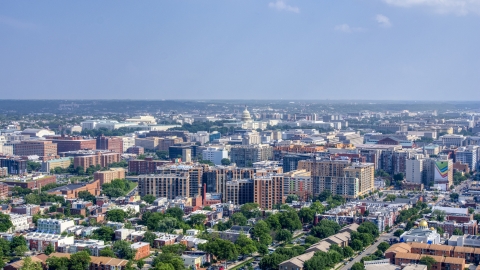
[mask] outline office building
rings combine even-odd
[[[50,141],[45,141],[22,141],[16,144],[15,147],[14,154],[20,156],[26,156],[35,155],[39,156],[43,160],[54,159],[57,154],[57,144],[53,143]]]
[[[473,171],[476,171],[478,168],[478,155],[480,147],[478,146],[472,145],[468,145],[470,146],[463,147],[459,147],[456,152],[456,161],[464,164],[468,164],[469,168]]]
[[[64,136],[60,137],[55,137],[51,139],[53,143],[57,144],[57,151],[59,154],[63,152],[75,151],[82,150],[95,150],[96,148],[96,140],[94,139],[84,139],[83,137],[79,137],[73,136],[71,137],[67,136]]]

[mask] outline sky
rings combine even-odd
[[[290,99],[323,100],[327,99],[400,100],[480,100],[480,0],[213,0],[129,1],[0,1],[0,99]]]

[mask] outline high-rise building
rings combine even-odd
[[[470,169],[473,171],[476,171],[478,167],[478,160],[479,146],[473,145],[468,145],[470,146],[463,147],[459,147],[456,152],[456,161],[464,164],[468,164]]]
[[[211,193],[222,193],[222,201],[227,202],[227,184],[229,181],[243,179],[253,179],[255,171],[253,168],[241,168],[233,166],[216,166],[205,171],[203,175],[203,183],[206,184],[206,192]]]
[[[279,174],[270,174],[268,175],[256,176],[253,178],[254,184],[254,202],[258,204],[261,208],[266,209],[272,209],[276,205],[285,203],[284,190],[284,179],[283,175]]]
[[[138,191],[140,196],[152,195],[158,198],[163,197],[170,199],[174,199],[179,196],[184,197],[191,197],[190,192],[190,186],[189,188],[190,179],[188,171],[182,171],[178,170],[178,171],[169,172],[165,171],[163,173],[151,175],[143,175],[139,176],[138,181]]]
[[[286,195],[290,194],[294,194],[306,202],[312,195],[312,183],[311,172],[307,172],[306,170],[297,170],[284,173],[284,194]]]
[[[185,173],[188,177],[189,184],[188,186],[189,190],[188,192],[189,196],[194,196],[201,195],[201,192],[203,177],[204,166],[196,165],[171,165],[157,168],[156,174],[172,174]]]
[[[326,190],[330,191],[333,195],[340,195],[349,198],[357,198],[357,197],[368,193],[374,189],[374,175],[375,167],[373,163],[352,163],[349,159],[331,160],[322,160],[315,159],[311,160],[300,161],[297,169],[304,169],[312,173],[312,189],[314,197]]]
[[[231,157],[231,161],[240,167],[249,167],[253,166],[253,163],[261,161],[270,160],[273,158],[273,148],[268,145],[264,145],[258,144],[260,145],[237,145],[232,147],[230,155]]]
[[[426,168],[426,164],[427,160],[422,156],[424,155],[417,155],[413,158],[409,159],[406,160],[406,172],[405,177],[408,182],[410,182],[420,184],[427,184],[426,181],[427,172]]]
[[[239,180],[234,180],[226,182],[226,197],[225,201],[237,205],[242,205],[242,204],[254,202],[254,181],[250,179],[241,179]]]
[[[0,167],[6,167],[9,175],[17,175],[27,173],[27,162],[28,161],[19,159],[11,158],[0,158]]]
[[[297,170],[299,161],[304,160],[310,159],[313,157],[310,155],[285,155],[283,158],[283,170],[284,172],[288,172]]]
[[[210,161],[216,165],[221,165],[222,163],[221,164],[222,159],[227,158],[228,158],[228,151],[224,148],[208,147],[210,148],[208,148],[202,152],[202,159]]]

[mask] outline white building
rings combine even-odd
[[[479,147],[480,146],[470,145],[466,147],[460,147],[457,149],[456,156],[456,161],[464,164],[468,164],[469,168],[473,171],[477,170],[478,163],[478,159]]]
[[[125,137],[121,137],[123,142],[123,148],[124,152],[126,152],[128,148],[135,146],[135,136],[123,136]]]
[[[32,219],[32,217],[27,215],[13,214],[8,214],[10,215],[10,219],[13,225],[13,226],[10,230],[13,232],[28,230],[30,227]]]
[[[439,138],[442,142],[443,145],[448,147],[451,146],[455,146],[459,147],[463,145],[463,142],[467,139],[462,135],[457,135],[452,134],[448,135],[444,135]]]
[[[425,177],[426,170],[425,169],[425,159],[423,159],[423,155],[415,155],[415,158],[406,160],[406,180],[413,183],[422,184]]]
[[[145,115],[141,116],[136,116],[132,118],[129,118],[124,121],[129,122],[140,124],[147,125],[155,125],[156,123],[156,121],[154,117],[149,115]]]
[[[70,226],[71,227],[75,226],[73,220],[67,220],[47,219],[39,219],[37,222],[37,232],[53,234],[60,234],[67,230]]]
[[[202,152],[202,159],[204,160],[208,160],[212,162],[216,165],[221,165],[221,160],[225,158],[228,158],[228,151],[223,148],[216,148],[210,147],[208,148]]]
[[[419,223],[419,228],[414,228],[408,231],[403,233],[400,237],[400,242],[416,242],[430,244],[440,244],[440,236],[434,228],[428,228],[428,224],[427,221],[423,220]]]

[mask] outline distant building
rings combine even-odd
[[[82,150],[95,150],[96,148],[96,140],[94,139],[85,139],[82,137],[78,137],[62,136],[60,137],[56,137],[51,139],[53,143],[57,143],[57,150],[59,154],[63,152],[75,151]]]
[[[107,150],[118,153],[123,153],[123,142],[122,138],[116,137],[112,137],[98,136],[96,139],[96,149],[103,150]]]
[[[50,173],[50,171],[58,167],[63,169],[67,169],[71,164],[73,160],[72,159],[68,157],[64,157],[64,158],[53,159],[45,161],[42,162],[42,166],[41,171],[46,173]]]
[[[226,183],[227,192],[226,197],[226,201],[235,205],[242,205],[248,203],[254,202],[254,181],[250,179],[243,179],[239,180],[233,180]]]
[[[285,203],[284,190],[284,176],[277,174],[266,174],[268,175],[256,176],[253,178],[254,184],[254,202],[258,204],[261,208],[266,209],[272,209],[276,205]]]
[[[47,219],[38,219],[37,222],[37,232],[43,233],[56,234],[60,234],[67,230],[69,227],[73,227],[75,225],[73,221],[74,220],[69,220]]]
[[[400,242],[417,242],[429,244],[439,244],[440,242],[440,236],[434,228],[429,229],[427,221],[423,220],[419,223],[419,224],[418,228],[414,228],[408,231],[403,233],[400,237]]]
[[[260,145],[237,145],[232,147],[230,154],[231,158],[231,162],[235,163],[239,167],[249,167],[253,166],[253,163],[261,161],[270,160],[273,158],[273,148],[268,145],[264,145],[258,144]]]
[[[222,165],[221,160],[225,158],[228,158],[228,152],[227,150],[223,148],[218,148],[210,147],[205,150],[202,153],[203,160],[207,160],[212,162],[216,165]]]
[[[55,158],[57,154],[57,144],[53,143],[50,141],[20,141],[15,147],[14,154],[20,156],[26,156],[35,155],[39,156],[42,160],[46,160]]]
[[[4,158],[0,158],[0,167],[5,168],[7,168],[9,176],[10,175],[18,175],[27,173],[27,161],[16,158],[10,158],[6,157]]]
[[[54,234],[44,233],[33,232],[28,234],[24,236],[27,242],[27,247],[28,245],[29,250],[34,251],[43,252],[48,245],[52,245],[55,250],[56,250],[58,246],[62,245],[73,244],[74,242],[74,236],[62,236],[58,234]]]
[[[99,180],[101,185],[108,183],[115,179],[124,179],[125,177],[125,169],[121,168],[110,168],[109,170],[103,171],[98,171],[94,173],[94,180]]]

